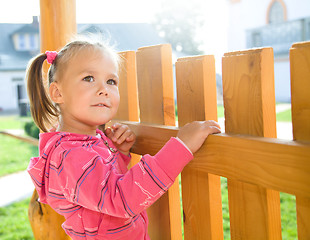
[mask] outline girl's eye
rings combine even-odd
[[[92,76],[88,76],[84,78],[83,77],[83,81],[92,82],[94,82],[94,77]]]
[[[112,85],[117,85],[117,82],[113,79],[109,79],[107,82],[107,84]]]

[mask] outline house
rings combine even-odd
[[[306,41],[310,41],[310,7],[309,0],[229,0],[228,50],[231,51],[261,47],[272,47],[274,51],[275,73],[275,89],[276,101],[281,102],[290,102],[290,75],[289,50],[292,44],[296,42]]]
[[[23,102],[26,97],[26,92],[24,80],[25,76],[25,70],[29,59],[39,52],[39,27],[37,18],[34,16],[32,24],[0,24],[0,79],[1,83],[0,92],[0,110],[9,110],[13,111],[18,108],[18,104]]]
[[[27,96],[25,84],[25,71],[29,60],[34,56],[39,53],[40,49],[39,36],[39,23],[37,17],[33,17],[33,22],[30,24],[16,24],[0,23],[0,79],[1,83],[0,90],[0,111],[7,112],[15,112],[20,111],[21,115],[25,115],[25,108],[27,101]],[[156,31],[151,24],[143,23],[114,23],[109,24],[78,24],[78,33],[82,34],[86,34],[90,33],[94,34],[101,33],[104,39],[108,39],[112,45],[114,45],[117,51],[136,50],[140,47],[165,43],[165,40],[159,37]]]

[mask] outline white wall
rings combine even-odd
[[[288,20],[292,20],[301,18],[308,17],[310,16],[310,1],[308,0],[284,0],[285,3],[287,7],[287,18]]]
[[[17,85],[20,84],[25,84],[24,81],[25,75],[25,71],[14,71],[12,72],[0,72],[0,78],[1,84],[6,86],[8,86],[4,88],[0,88],[0,107],[4,110],[11,110],[18,109],[17,90]],[[23,79],[20,81],[13,81],[13,79]]]
[[[253,28],[260,27],[266,25],[267,21],[267,14],[268,8],[272,0],[240,0],[240,2],[234,3],[229,3],[228,40],[228,50],[230,51],[241,50],[246,48],[246,39],[245,30]],[[292,20],[306,17],[310,16],[310,0],[283,0],[286,6],[287,10],[287,20]]]
[[[280,102],[290,102],[291,89],[290,88],[290,64],[288,60],[284,60],[278,59],[280,60],[275,60],[274,70],[275,74],[275,86],[276,96],[276,100]]]
[[[268,8],[272,0],[240,0],[240,2],[234,3],[229,2],[228,39],[228,51],[246,50],[246,30],[258,27],[261,27],[267,24],[267,14]],[[275,81],[276,101],[290,101],[290,73],[289,58],[288,57],[284,59],[275,59],[275,64],[274,68],[275,72]],[[310,17],[310,0],[283,0],[286,6],[287,12],[287,20],[291,20]]]
[[[268,7],[270,0],[241,0],[240,2],[234,3],[229,3],[229,12],[228,43],[228,47],[229,51],[241,50],[246,48],[246,30],[249,29],[262,26],[266,24],[266,10]]]

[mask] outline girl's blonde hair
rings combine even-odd
[[[43,68],[43,64],[47,57],[46,53],[42,53],[31,59],[26,71],[27,90],[30,103],[30,109],[32,117],[35,123],[43,132],[47,132],[47,126],[51,126],[54,120],[58,118],[60,114],[60,111],[56,104],[52,102],[48,94],[44,85]],[[83,37],[79,36],[74,40],[67,44],[58,52],[57,56],[49,68],[47,76],[48,78],[48,86],[58,78],[66,68],[66,66],[74,56],[80,52],[80,50],[89,49],[100,50],[112,57],[117,67],[119,67],[120,57],[114,49],[103,41],[95,38]]]

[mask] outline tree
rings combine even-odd
[[[160,35],[166,39],[172,46],[173,49],[177,51],[181,51],[185,53],[194,55],[203,53],[200,49],[202,44],[202,40],[198,38],[198,34],[202,29],[204,23],[203,12],[203,6],[201,0],[193,0],[189,1],[183,0],[170,0],[168,1],[164,1],[161,11],[155,15],[154,24]]]

